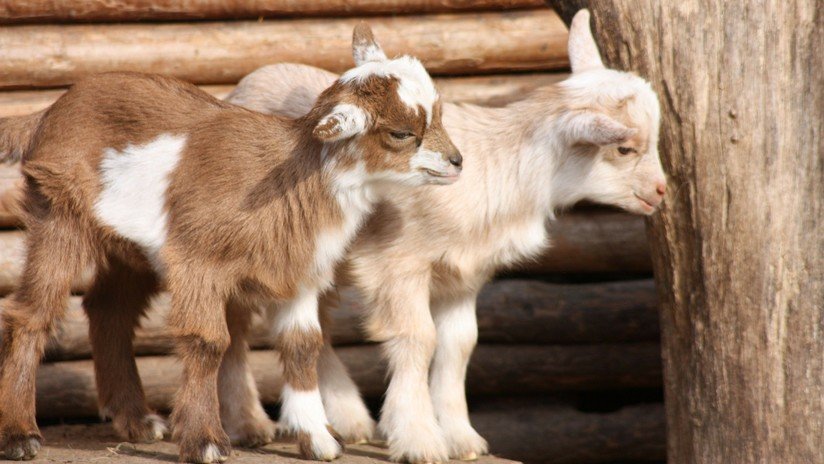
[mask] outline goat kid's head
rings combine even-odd
[[[643,79],[630,73],[607,69],[603,65],[589,26],[590,13],[584,9],[576,14],[570,26],[568,46],[572,75],[560,85],[564,103],[556,128],[561,133],[562,143],[575,154],[566,161],[571,169],[580,171],[568,177],[575,185],[567,188],[577,190],[583,199],[616,206],[638,214],[652,214],[663,200],[666,184],[657,147],[660,122],[660,112],[658,99],[648,83]]]
[[[451,184],[458,179],[462,164],[462,157],[442,126],[440,98],[429,75],[417,59],[405,56],[390,60],[375,41],[371,29],[364,22],[355,28],[353,36],[353,51],[356,67],[343,74],[333,85],[321,94],[314,108],[317,122],[312,135],[326,144],[349,144],[336,151],[334,156],[349,157],[337,161],[362,166],[368,179],[412,185],[433,184]]]

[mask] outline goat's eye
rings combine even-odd
[[[410,132],[402,131],[393,131],[389,133],[394,139],[401,140],[405,140],[415,135]]]
[[[622,155],[626,155],[632,153],[637,153],[637,149],[630,147],[623,147],[619,146],[618,148],[618,152]]]

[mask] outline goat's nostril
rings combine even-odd
[[[666,191],[666,184],[662,182],[658,182],[660,183],[657,183],[656,188],[657,193],[661,195],[664,195]]]
[[[462,163],[462,156],[459,152],[449,157],[449,160],[451,164],[457,167],[461,167]]]

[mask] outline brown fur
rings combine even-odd
[[[318,384],[317,370],[311,367],[316,365],[323,343],[323,337],[320,330],[314,330],[309,333],[298,331],[292,331],[279,334],[277,348],[282,358],[284,381],[289,384],[295,389],[304,391],[316,389]]]
[[[229,439],[220,426],[217,371],[231,341],[224,304],[233,297],[246,301],[291,299],[302,285],[323,287],[328,279],[313,268],[316,232],[342,226],[343,211],[331,192],[330,176],[362,159],[367,172],[410,169],[408,160],[417,150],[418,143],[386,144],[387,134],[395,130],[413,130],[418,141],[429,135],[451,152],[457,152],[439,124],[434,130],[400,101],[392,79],[370,77],[357,85],[336,83],[319,98],[318,105],[305,117],[295,120],[258,114],[214,99],[193,86],[170,78],[130,73],[101,74],[79,82],[43,114],[23,157],[27,189],[29,255],[21,284],[3,315],[4,332],[0,386],[0,433],[11,458],[22,448],[24,457],[34,456],[25,438],[40,438],[34,420],[34,373],[48,336],[63,312],[73,276],[89,265],[97,265],[98,279],[84,306],[90,316],[101,406],[114,416],[115,426],[127,439],[147,440],[144,420],[148,412],[130,352],[134,326],[159,283],[139,249],[97,218],[92,207],[101,192],[99,168],[104,150],[144,145],[165,133],[188,137],[166,192],[167,238],[160,252],[172,301],[168,322],[176,338],[185,373],[172,418],[182,460],[200,460],[205,444],[215,444],[223,456],[229,455]],[[288,382],[298,390],[317,387],[316,361],[323,340],[319,331],[286,334],[281,341]],[[366,132],[353,140],[331,143],[327,161],[321,155],[323,144],[312,134],[322,117],[339,103],[353,102],[377,119]],[[245,328],[235,330],[241,344]],[[331,175],[323,165],[334,162]]]

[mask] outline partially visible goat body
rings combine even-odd
[[[280,303],[272,318],[284,373],[280,426],[297,436],[303,456],[331,461],[343,450],[327,424],[318,386],[316,363],[323,344],[316,297],[331,285],[336,264],[383,190],[456,181],[462,159],[441,127],[440,108],[432,82],[419,62],[407,56],[389,61],[381,54],[331,83],[306,115],[296,119],[258,113],[215,99],[189,84],[161,76],[126,73],[101,74],[78,82],[42,115],[0,122],[0,143],[10,157],[22,156],[25,179],[29,251],[21,284],[2,314],[4,336],[0,356],[0,434],[7,459],[30,459],[38,452],[39,434],[34,418],[34,372],[50,332],[63,313],[73,277],[86,266],[96,266],[97,278],[83,300],[89,319],[101,410],[124,438],[137,441],[162,439],[166,426],[147,407],[133,359],[132,340],[135,327],[150,298],[165,286],[171,295],[170,325],[185,369],[172,417],[182,461],[214,463],[228,458],[230,439],[251,446],[271,441],[275,428],[260,406],[245,358],[251,312],[261,304]],[[375,46],[369,28],[362,24],[355,31],[354,44]]]
[[[532,257],[547,246],[546,221],[554,212],[584,199],[618,206],[639,214],[651,214],[663,197],[664,179],[657,153],[658,103],[648,84],[638,77],[596,66],[580,71],[588,57],[577,54],[577,70],[568,81],[538,90],[503,109],[443,103],[444,125],[466,158],[461,181],[446,187],[396,193],[378,206],[351,248],[337,282],[356,286],[365,298],[367,332],[374,340],[382,341],[392,374],[379,426],[395,459],[416,462],[444,461],[448,458],[471,458],[487,451],[486,441],[469,425],[463,382],[468,361],[477,339],[475,300],[479,289],[497,270]],[[309,110],[319,90],[337,76],[310,66],[284,64],[264,67],[244,79],[228,99],[262,111],[297,115]],[[332,350],[327,345],[322,354],[320,382],[331,424],[350,438],[369,437],[371,424],[357,395],[352,382],[346,379]]]

